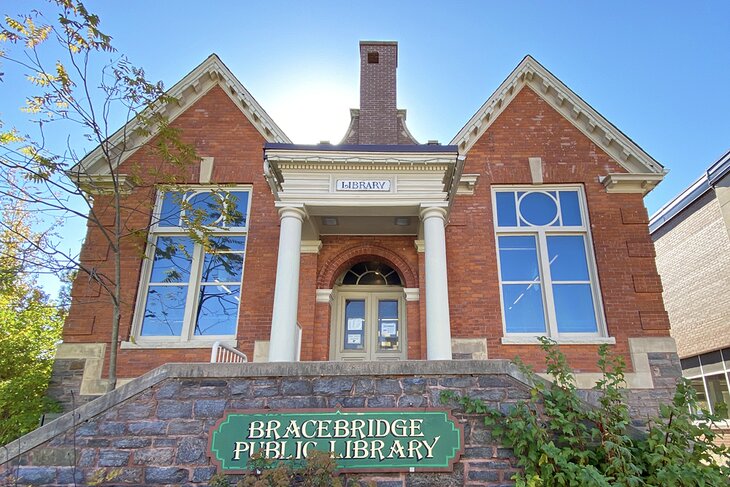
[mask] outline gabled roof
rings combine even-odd
[[[178,103],[170,103],[161,108],[169,121],[175,119],[216,86],[220,86],[264,138],[267,142],[290,143],[290,140],[216,54],[212,54],[166,92],[177,99]],[[126,135],[128,149],[119,162],[123,162],[150,139],[154,137],[155,133],[145,136],[135,135],[135,129],[139,123],[135,117],[114,133],[108,140],[115,147],[123,143]],[[69,173],[82,176],[101,176],[109,173],[109,168],[103,159],[103,152],[99,146],[85,156]]]
[[[528,54],[452,140],[450,144],[457,145],[462,154],[467,153],[478,139],[524,87],[528,86],[630,173],[639,174],[662,174],[666,172],[662,166],[642,149],[571,90],[532,57]]]
[[[702,176],[690,185],[678,195],[668,202],[650,217],[649,228],[652,234],[705,194],[718,183],[718,181],[730,173],[730,149],[717,161],[708,168]]]

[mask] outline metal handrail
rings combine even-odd
[[[241,363],[248,362],[247,355],[244,353],[217,340],[213,345],[212,349],[210,363]]]

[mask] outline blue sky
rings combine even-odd
[[[349,109],[359,106],[358,41],[363,40],[394,40],[399,42],[398,105],[408,110],[408,127],[420,142],[435,139],[447,144],[525,55],[529,53],[669,170],[669,175],[645,200],[651,214],[693,181],[730,147],[730,96],[727,89],[730,72],[730,44],[727,39],[730,20],[730,2],[596,2],[378,1],[358,2],[278,1],[256,2],[230,1],[145,1],[109,2],[86,0],[87,7],[101,16],[103,30],[113,36],[116,48],[146,70],[149,77],[170,86],[215,51],[294,142],[313,143],[323,140],[338,142],[347,128]],[[12,119],[15,105],[0,95],[0,111],[4,120]],[[0,15],[25,6],[0,0]]]
[[[390,0],[362,2],[167,2],[87,2],[98,12],[107,31],[113,35],[118,49],[146,68],[150,77],[172,85],[212,52],[216,52],[294,142],[339,141],[348,125],[349,108],[359,106],[358,40],[394,40],[399,41],[398,105],[408,110],[408,127],[421,142],[432,138],[447,143],[527,53],[532,55],[671,172],[645,200],[651,214],[695,179],[730,146],[730,95],[727,88],[730,75],[730,2],[435,2]]]

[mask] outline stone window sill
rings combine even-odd
[[[562,337],[554,339],[558,344],[573,345],[578,345],[615,344],[616,342],[615,337]],[[501,343],[504,345],[521,344],[540,344],[538,337],[532,336],[506,336],[501,339]]]
[[[121,342],[120,348],[124,350],[145,349],[210,349],[216,341],[228,346],[237,348],[237,341],[233,339],[229,340],[205,340],[183,341],[175,341],[149,340],[125,341]]]

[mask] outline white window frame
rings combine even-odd
[[[148,235],[145,257],[142,267],[132,327],[132,340],[121,344],[122,349],[139,348],[209,348],[217,341],[233,347],[237,346],[236,339],[240,314],[240,304],[236,316],[236,329],[232,335],[213,335],[195,336],[194,331],[193,315],[200,292],[202,267],[205,254],[203,246],[194,242],[191,264],[182,329],[179,336],[145,336],[141,334],[154,257],[156,240],[160,237],[189,235],[189,230],[182,226],[160,226],[163,201],[166,191],[158,189],[152,215],[152,222]],[[251,185],[221,186],[200,185],[175,188],[175,192],[190,192],[195,194],[215,191],[222,192],[248,192],[245,225],[241,227],[209,227],[212,231],[212,236],[246,236],[246,245],[243,252],[239,252],[243,257],[241,282],[234,284],[240,286],[240,297],[243,298],[243,279],[245,268],[253,191]],[[231,283],[221,283],[225,285],[235,285]]]
[[[698,379],[702,379],[703,389],[709,410],[713,413],[715,412],[715,407],[710,398],[709,390],[707,384],[707,378],[718,375],[723,375],[730,391],[730,370],[725,360],[726,354],[730,360],[730,348],[715,350],[688,357],[682,360],[697,358],[699,365],[699,373],[690,374],[685,369],[681,369],[683,377],[689,380]],[[722,371],[714,371],[706,372],[701,358],[714,352],[721,352]],[[730,419],[718,421],[717,425],[720,427],[730,427]]]
[[[590,223],[584,189],[582,185],[505,185],[492,187],[491,192],[494,235],[503,333],[502,344],[539,343],[538,337],[545,336],[562,343],[598,344],[602,343],[615,344],[615,338],[608,336],[593,246]],[[580,235],[584,237],[585,251],[597,328],[597,332],[585,333],[559,333],[553,295],[553,282],[550,273],[550,265],[547,247],[547,235]],[[545,324],[546,330],[541,333],[522,333],[508,332],[507,328],[499,247],[499,236],[523,236],[532,235],[536,237],[537,254]],[[516,217],[518,221],[518,227],[499,227],[497,208],[497,192],[528,192],[577,191],[582,225],[578,226],[519,226],[519,205],[515,205]],[[558,199],[558,214],[560,214],[560,204]],[[557,281],[562,284],[571,283],[564,281]]]

